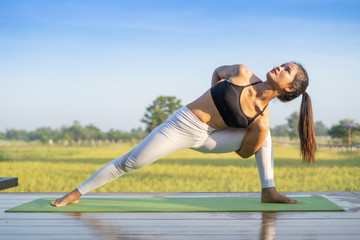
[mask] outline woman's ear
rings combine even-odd
[[[285,90],[287,92],[294,92],[296,89],[294,87],[290,86],[288,87],[286,87]]]

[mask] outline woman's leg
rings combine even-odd
[[[183,108],[179,110],[164,123],[151,132],[141,143],[125,155],[115,159],[104,166],[96,172],[76,189],[63,197],[52,202],[52,205],[57,206],[64,206],[70,203],[77,203],[79,198],[84,194],[101,186],[121,176],[127,172],[130,172],[150,164],[160,158],[179,150],[196,146],[209,136],[213,129],[203,123],[198,119],[186,108]]]
[[[274,180],[274,166],[273,149],[271,135],[271,134],[269,130],[267,137],[264,142],[260,148],[255,154],[256,162],[257,162],[258,170],[262,188],[266,188],[275,187]]]
[[[170,129],[163,125],[161,125],[153,131],[138,145],[128,153],[111,161],[96,172],[77,188],[81,194],[85,194],[119,177],[128,172],[131,172],[146,166],[160,158],[179,150],[190,147],[194,145],[194,141],[186,138],[181,139],[181,136],[177,136],[176,130]]]
[[[205,140],[201,147],[192,149],[205,153],[222,153],[233,152],[240,149],[243,140],[246,134],[246,129],[236,128],[230,128],[226,129],[212,132],[210,136]],[[255,153],[256,163],[257,161],[258,170],[262,188],[267,188],[275,186],[274,181],[274,169],[273,150],[270,131],[269,131],[268,135],[260,149]]]
[[[294,204],[302,202],[290,198],[276,191],[274,181],[274,171],[273,148],[271,139],[270,130],[268,135],[260,149],[255,153],[256,163],[257,161],[258,170],[262,188],[261,201],[264,202],[273,202]],[[195,150],[206,153],[221,153],[232,152],[238,150],[241,146],[243,140],[246,134],[246,129],[229,128],[224,130],[218,131],[214,131],[203,143],[199,148],[192,148]]]

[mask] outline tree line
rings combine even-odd
[[[317,137],[324,136],[329,136],[333,139],[337,139],[345,143],[349,143],[349,138],[355,144],[358,136],[360,136],[360,124],[356,123],[353,119],[341,119],[338,123],[333,125],[328,129],[322,121],[316,121],[314,124],[315,130],[315,134]],[[299,112],[293,112],[287,119],[287,124],[278,125],[271,129],[272,136],[285,137],[290,137],[290,139],[298,138],[298,133],[297,129],[299,116]],[[350,130],[346,125],[350,123],[353,126]]]
[[[107,132],[103,132],[97,127],[91,124],[86,126],[82,126],[79,121],[74,121],[72,126],[64,126],[59,129],[52,129],[49,127],[41,127],[33,131],[10,129],[5,132],[0,132],[0,140],[40,141],[43,143],[65,143],[99,141],[126,142],[136,140],[141,140],[156,127],[163,122],[178,109],[182,107],[181,100],[177,99],[173,96],[159,96],[147,107],[144,115],[141,120],[146,126],[145,131],[140,127],[129,132],[111,129]],[[315,122],[315,132],[316,136],[326,136],[346,142],[350,138],[354,141],[360,133],[360,125],[353,120],[349,119],[342,119],[339,123],[327,128],[323,122],[319,121]],[[293,112],[287,119],[287,124],[279,125],[271,128],[272,135],[276,137],[283,137],[298,138],[298,133],[297,128],[299,116],[298,112]],[[350,130],[343,126],[348,123],[352,123],[353,127]]]
[[[40,127],[33,131],[29,131],[12,129],[6,130],[5,133],[0,132],[0,139],[5,140],[20,140],[28,142],[29,141],[40,141],[45,144],[46,143],[59,143],[57,144],[65,143],[63,144],[81,143],[101,141],[122,142],[126,142],[134,140],[140,140],[144,138],[146,134],[140,127],[137,129],[133,129],[129,132],[111,129],[107,132],[103,132],[97,127],[92,124],[86,126],[82,126],[79,121],[74,121],[72,126],[63,126],[59,129],[53,129],[49,127]]]

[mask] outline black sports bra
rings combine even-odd
[[[253,118],[249,118],[249,117],[245,115],[241,107],[240,99],[243,89],[249,86],[255,85],[262,82],[256,82],[245,86],[241,86],[237,85],[226,80],[217,84],[211,88],[211,95],[216,106],[221,116],[226,124],[230,127],[241,128],[245,128],[249,126],[255,119],[257,117],[265,111],[267,104],[261,112],[256,114]]]

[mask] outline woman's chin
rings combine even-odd
[[[274,79],[272,78],[271,74],[272,76],[271,72],[267,72],[266,76],[266,80],[269,81],[270,79],[270,81]]]

